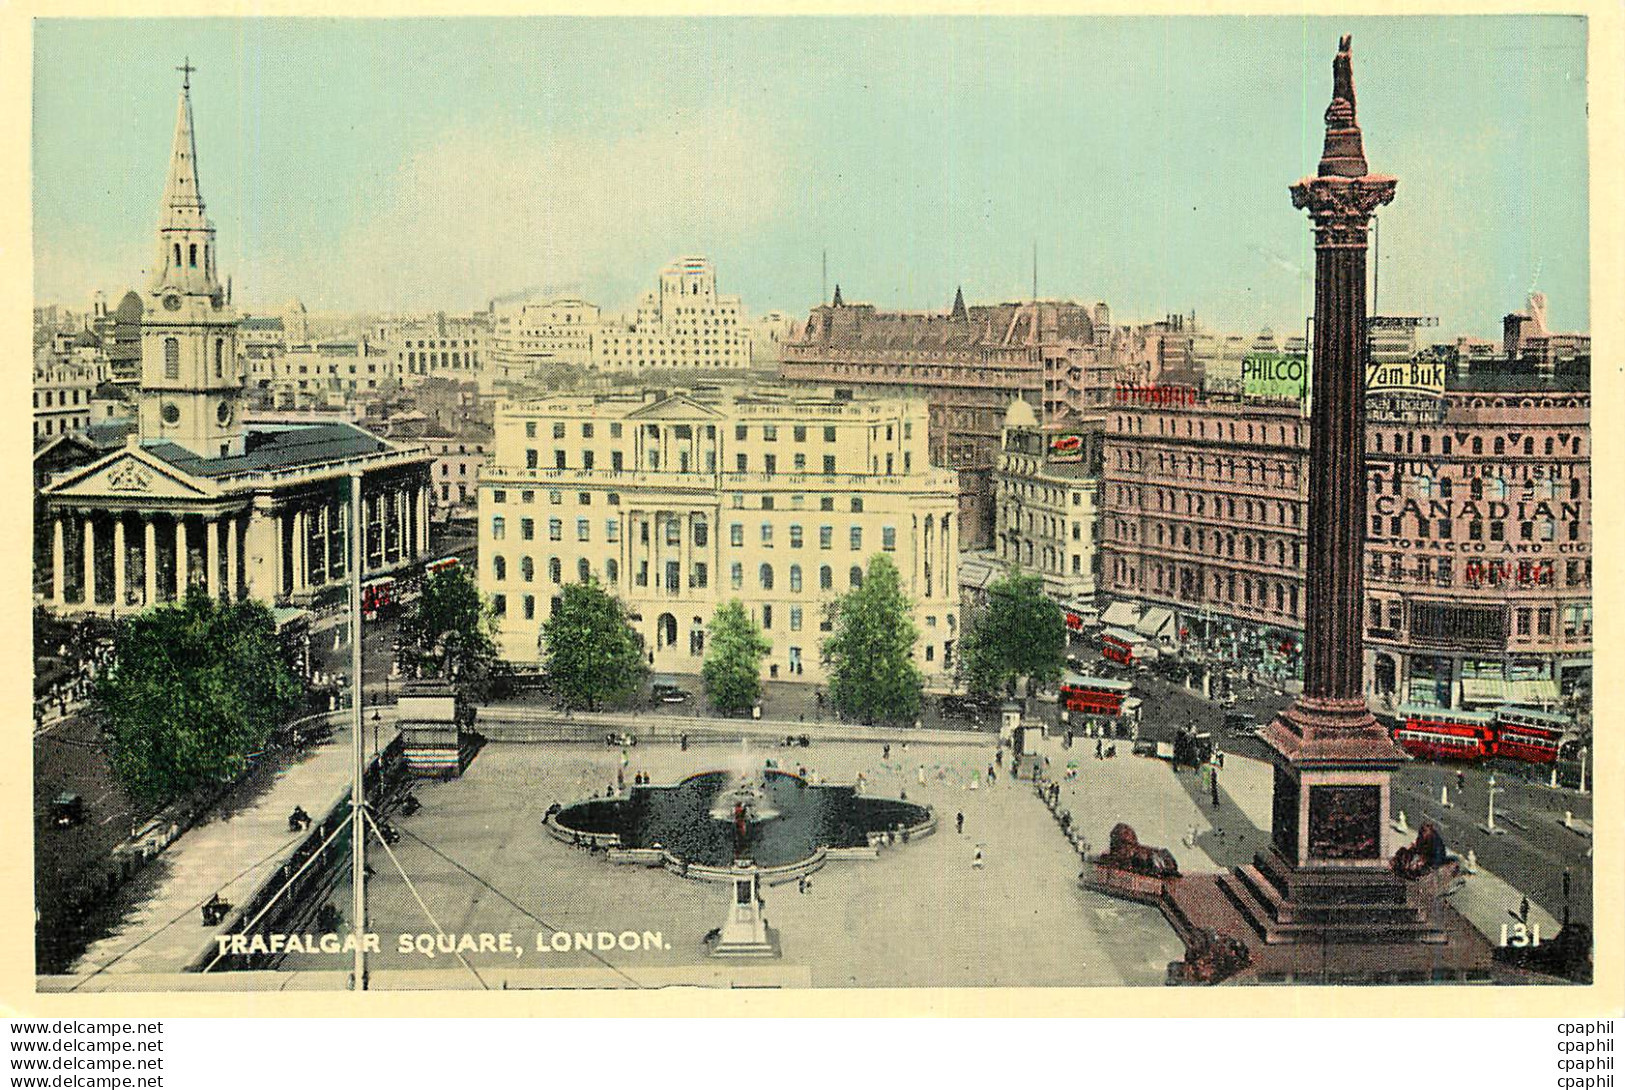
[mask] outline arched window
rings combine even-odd
[[[591,575],[590,565],[587,559],[583,557],[578,560],[578,567],[577,572],[579,582],[586,583],[590,581]]]
[[[502,581],[507,578],[506,571],[506,562],[503,556],[498,555],[493,557],[493,578],[498,581]]]
[[[774,576],[772,564],[766,563],[762,563],[759,569],[759,581],[761,589],[766,590],[772,590],[774,585]]]
[[[856,589],[862,587],[863,577],[863,569],[859,566],[855,565],[850,568],[849,575],[849,583],[851,588]]]
[[[610,558],[605,561],[605,574],[606,582],[613,586],[618,582],[618,560],[614,558]]]
[[[549,580],[556,585],[562,583],[562,572],[560,560],[556,557],[550,557],[548,563]]]
[[[174,244],[174,264],[178,269],[182,263],[180,244],[178,242]]]
[[[1500,455],[1505,453],[1505,442],[1504,438],[1499,436],[1494,439],[1493,449],[1495,454]]]
[[[790,568],[790,591],[799,593],[802,589],[802,570],[799,564],[793,564]]]
[[[223,339],[217,339],[215,343],[214,364],[214,374],[217,379],[223,377],[223,355],[224,343]]]
[[[179,379],[179,342],[177,338],[165,338],[164,345],[164,377],[171,380]]]
[[[189,255],[189,264],[191,268],[197,268],[197,245],[194,243],[189,245],[188,249]]]
[[[534,582],[534,563],[532,558],[528,556],[521,557],[520,566],[521,579],[525,582]]]
[[[832,569],[827,565],[822,565],[819,570],[819,586],[821,590],[828,590],[832,589]]]

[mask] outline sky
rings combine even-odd
[[[1359,114],[1372,171],[1399,177],[1397,200],[1380,214],[1380,313],[1438,315],[1442,333],[1498,337],[1500,317],[1543,290],[1554,329],[1589,329],[1585,20],[1574,16],[1450,18],[699,18],[40,20],[35,23],[33,178],[36,300],[84,308],[97,288],[113,299],[146,283],[184,59],[190,57],[200,183],[239,310],[271,310],[297,297],[312,311],[473,310],[509,293],[574,291],[615,312],[631,305],[672,258],[705,253],[750,312],[804,313],[819,302],[826,251],[829,291],[885,308],[946,310],[958,285],[972,304],[1030,297],[1036,257],[1040,296],[1109,303],[1118,322],[1195,312],[1203,325],[1226,330],[1297,329],[1312,306],[1313,235],[1286,190],[1318,164],[1338,34],[1351,32]]]

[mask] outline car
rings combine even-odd
[[[676,685],[660,683],[653,686],[651,692],[651,704],[659,704],[684,703],[692,697],[690,692]]]
[[[63,792],[55,797],[51,802],[49,812],[52,824],[59,828],[66,828],[83,823],[86,819],[85,805],[81,796],[75,793]]]

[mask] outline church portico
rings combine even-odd
[[[364,578],[412,566],[427,553],[430,456],[423,448],[391,443],[347,422],[242,422],[239,411],[245,377],[238,350],[239,320],[215,262],[214,225],[207,218],[199,186],[188,69],[178,102],[170,162],[160,206],[156,257],[142,319],[142,352],[137,431],[122,448],[45,474],[38,493],[51,538],[48,607],[61,612],[120,611],[178,601],[193,589],[228,602],[248,597],[274,605],[308,605],[324,590],[349,582],[350,478],[362,475],[366,554]]]

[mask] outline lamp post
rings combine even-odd
[[[379,759],[380,754],[379,743],[379,729],[381,718],[381,713],[375,706],[375,710],[372,719],[374,746],[374,757],[375,761]]]
[[[1485,829],[1492,833],[1498,832],[1495,822],[1495,797],[1499,789],[1496,784],[1496,780],[1493,772],[1487,781],[1488,791],[1488,808]]]

